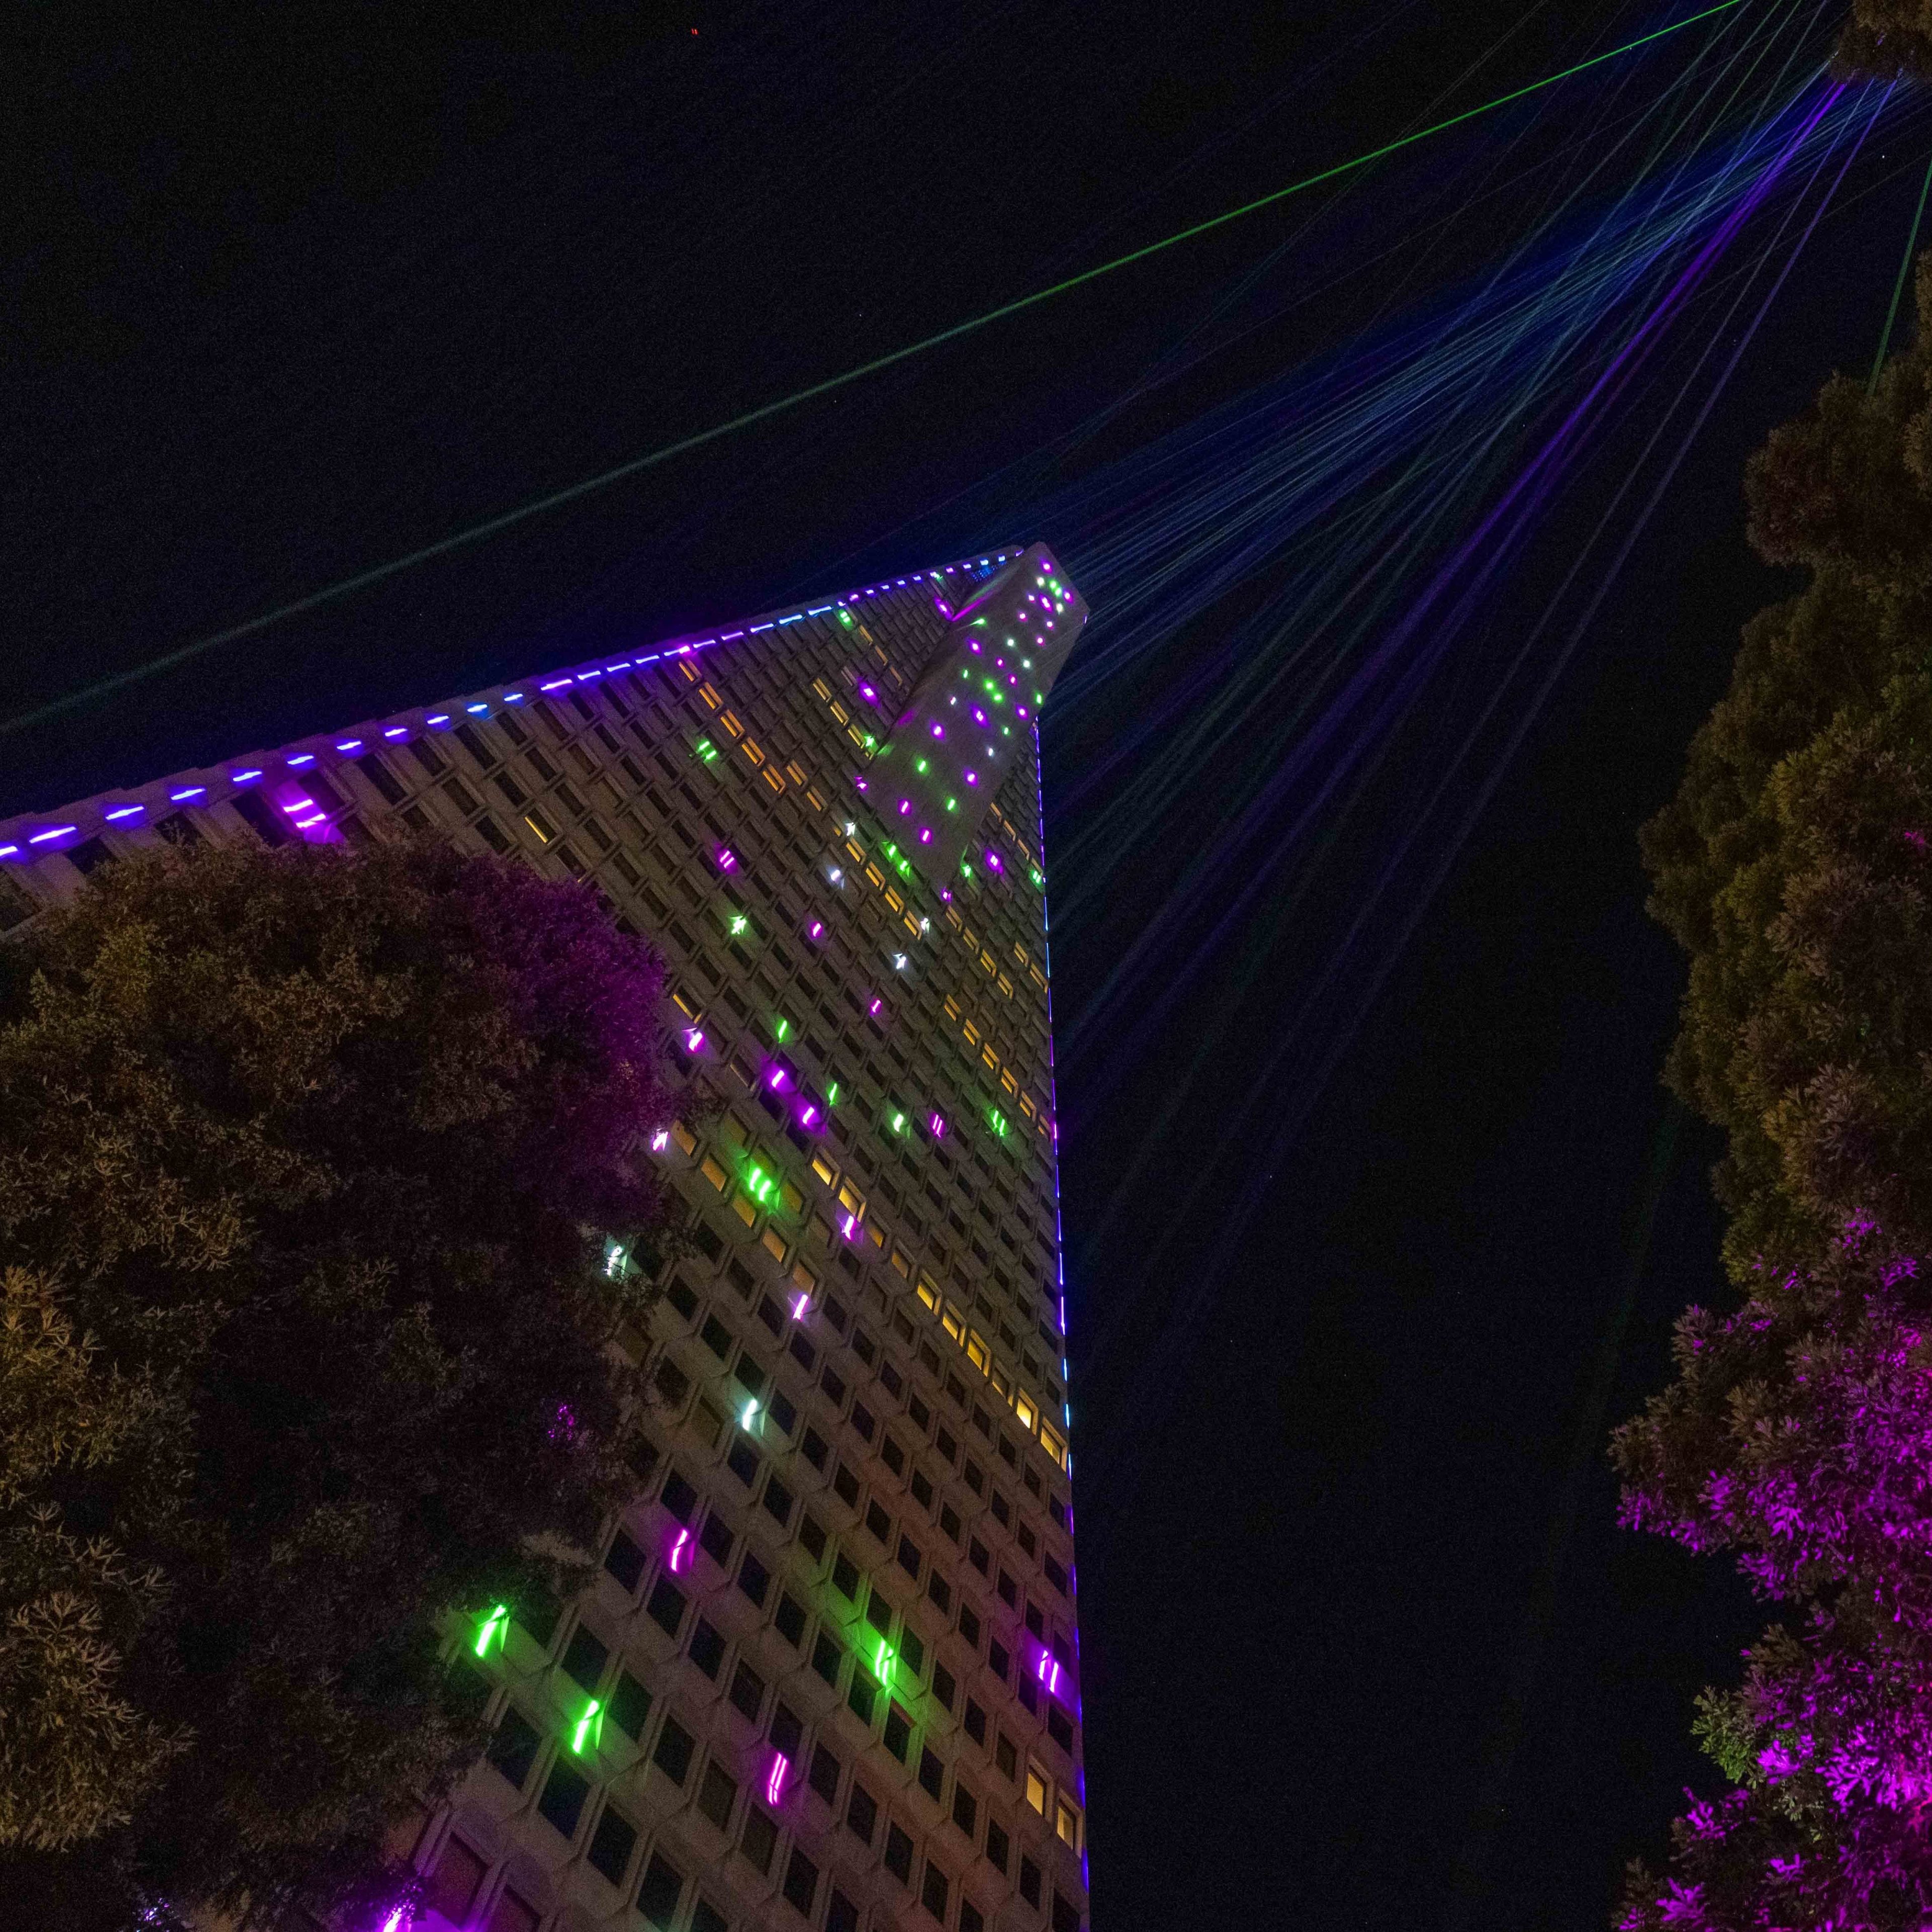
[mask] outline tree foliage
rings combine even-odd
[[[0,955],[0,1896],[32,1900],[37,1925],[106,1928],[145,1906],[212,1904],[266,1924],[286,1908],[376,1897],[387,1882],[383,1833],[418,1798],[446,1790],[478,1746],[476,1706],[439,1658],[439,1618],[571,1578],[625,1487],[640,1389],[614,1341],[640,1311],[640,1290],[605,1274],[598,1230],[649,1231],[663,1211],[639,1138],[667,1118],[655,957],[615,929],[586,888],[544,884],[520,867],[412,844],[361,853],[207,848],[112,866]]]
[[[1903,77],[1922,81],[1932,80],[1932,7],[1924,0],[1853,0],[1851,18],[1841,33],[1832,65],[1840,76],[1889,80]]]
[[[1728,1550],[1760,1592],[1790,1612],[1748,1654],[1743,1683],[1701,1700],[1698,1735],[1732,1787],[1678,1820],[1668,1876],[1634,1869],[1622,1924],[1630,1932],[1742,1932],[1827,1926],[1888,1932],[1932,1922],[1932,270],[1921,262],[1919,344],[1890,362],[1875,392],[1836,376],[1804,417],[1775,432],[1748,473],[1750,538],[1766,561],[1804,569],[1804,588],[1748,625],[1729,692],[1694,739],[1680,794],[1643,835],[1655,912],[1690,954],[1690,981],[1666,1077],[1684,1097],[1727,1130],[1718,1191],[1730,1212],[1725,1258],[1742,1304],[1725,1315],[1694,1307],[1678,1322],[1674,1379],[1616,1438],[1626,1520],[1704,1551]]]

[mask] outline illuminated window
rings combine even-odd
[[[775,1229],[767,1227],[761,1238],[761,1245],[778,1264],[782,1265],[785,1257],[786,1244]]]
[[[1051,1793],[1050,1781],[1045,1771],[1036,1760],[1029,1760],[1026,1768],[1025,1795],[1028,1804],[1043,1818],[1048,1816]]]
[[[732,1204],[734,1210],[748,1228],[755,1221],[758,1210],[756,1204],[746,1194],[740,1191],[734,1198]]]
[[[1055,1820],[1056,1833],[1061,1840],[1077,1854],[1082,1848],[1083,1820],[1080,1810],[1063,1795],[1058,1800]]]
[[[705,1179],[716,1192],[724,1192],[729,1184],[729,1176],[726,1171],[713,1156],[707,1154],[700,1163],[699,1170]]]

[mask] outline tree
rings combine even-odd
[[[1835,71],[1845,76],[1886,80],[1904,77],[1923,81],[1932,78],[1932,13],[1922,0],[1853,0],[1851,19],[1842,31],[1833,63]]]
[[[544,883],[518,866],[416,843],[370,850],[202,848],[110,866],[0,953],[0,1411],[8,1425],[0,1473],[0,1892],[43,1926],[118,1926],[137,1910],[212,1904],[253,1922],[383,1896],[396,1882],[382,1845],[393,1819],[450,1786],[481,1742],[476,1698],[441,1660],[439,1620],[573,1580],[608,1513],[623,1500],[641,1388],[616,1342],[644,1305],[638,1279],[606,1269],[602,1234],[649,1233],[664,1214],[641,1137],[668,1120],[656,957],[614,927],[589,889]]]
[[[1918,344],[1889,362],[1874,394],[1836,376],[1803,418],[1775,432],[1747,476],[1751,540],[1768,562],[1804,568],[1805,586],[1748,626],[1730,691],[1695,738],[1680,794],[1643,835],[1655,912],[1690,954],[1690,982],[1666,1076],[1679,1094],[1727,1130],[1718,1192],[1730,1212],[1725,1258],[1742,1305],[1723,1316],[1694,1308],[1678,1323],[1674,1380],[1616,1439],[1626,1520],[1702,1550],[1729,1550],[1761,1593],[1792,1611],[1750,1652],[1743,1684],[1701,1700],[1698,1734],[1733,1786],[1678,1821],[1668,1878],[1634,1869],[1622,1923],[1630,1932],[1744,1932],[1744,1928],[1918,1928],[1932,1918],[1932,267],[1920,262]]]

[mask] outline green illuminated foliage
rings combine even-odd
[[[383,1840],[393,1821],[447,1790],[472,1760],[481,1736],[474,1656],[502,1645],[508,1605],[584,1573],[605,1514],[625,1494],[642,1385],[609,1345],[649,1304],[646,1271],[608,1268],[603,1228],[624,1230],[627,1250],[663,1216],[649,1162],[633,1159],[640,1128],[669,1118],[657,1078],[660,968],[643,944],[616,933],[587,889],[546,883],[521,867],[414,844],[370,850],[200,848],[107,867],[0,954],[0,1919],[45,1932],[119,1932],[152,1900],[265,1925],[296,1905],[359,1924],[395,1882]],[[452,1612],[458,1666],[446,1666],[438,1629]]]

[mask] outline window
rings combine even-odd
[[[782,1593],[780,1604],[775,1618],[776,1627],[795,1649],[802,1645],[806,1623],[805,1610],[788,1593]]]
[[[987,1718],[984,1709],[976,1700],[969,1696],[966,1702],[963,1721],[966,1730],[974,1742],[983,1748],[986,1744]]]
[[[950,1611],[952,1598],[951,1585],[936,1569],[928,1576],[928,1595],[943,1613]]]
[[[1063,1598],[1066,1598],[1070,1593],[1070,1580],[1067,1572],[1054,1557],[1048,1556],[1044,1559],[1043,1568],[1048,1581]]]
[[[466,1922],[468,1911],[487,1870],[487,1864],[458,1838],[452,1835],[446,1840],[422,1900],[424,1904],[459,1924]]]
[[[770,1816],[755,1804],[749,1806],[740,1833],[739,1849],[744,1857],[761,1874],[768,1873],[778,1839],[777,1826]]]
[[[563,1671],[586,1691],[595,1691],[609,1654],[608,1648],[586,1628],[580,1625],[567,1646],[561,1663]]]
[[[890,1546],[891,1532],[890,1520],[878,1502],[875,1498],[868,1503],[865,1520],[867,1529],[882,1546]]]
[[[985,1932],[985,1922],[982,1912],[970,1900],[962,1898],[960,1909],[959,1932]]]
[[[836,1469],[833,1480],[834,1492],[847,1506],[856,1510],[859,1505],[860,1486],[856,1477],[850,1469],[842,1463]]]
[[[1027,1803],[1042,1817],[1048,1816],[1051,1785],[1046,1772],[1036,1760],[1029,1760],[1027,1767],[1024,1789]]]
[[[1055,1831],[1060,1840],[1077,1855],[1082,1847],[1082,1814],[1078,1807],[1062,1794],[1057,1799],[1055,1814]]]
[[[926,1868],[921,1896],[922,1905],[926,1911],[943,1925],[946,1915],[950,1880],[936,1864],[928,1860]]]
[[[802,1916],[808,1917],[814,1900],[818,1876],[818,1868],[801,1847],[795,1847],[790,1855],[782,1888],[784,1898]]]
[[[922,1472],[914,1469],[910,1480],[911,1492],[920,1507],[929,1510],[933,1503],[934,1492],[932,1484]]]
[[[962,1531],[962,1520],[950,1504],[943,1504],[940,1509],[940,1523],[943,1533],[956,1545],[959,1543]]]
[[[902,1762],[905,1761],[910,1744],[911,1730],[910,1717],[895,1701],[890,1704],[883,1734],[886,1748]]]
[[[621,1886],[637,1840],[637,1832],[614,1808],[605,1806],[586,1853],[587,1862],[614,1886]]]
[[[730,1816],[736,1802],[739,1785],[715,1758],[707,1765],[700,1783],[697,1806],[700,1813],[722,1832],[728,1831]]]
[[[543,1916],[512,1887],[506,1886],[500,1895],[488,1922],[488,1932],[536,1932]]]
[[[646,1606],[648,1616],[669,1636],[675,1639],[680,1629],[686,1599],[667,1574],[660,1575],[650,1594]]]
[[[694,1487],[674,1468],[668,1473],[660,1497],[665,1507],[676,1520],[688,1526],[699,1500]]]
[[[796,1713],[782,1700],[776,1706],[770,1730],[770,1738],[775,1748],[789,1760],[796,1762],[800,1756],[802,1736],[802,1724]]]
[[[487,1753],[487,1760],[515,1789],[520,1790],[530,1773],[541,1743],[539,1734],[514,1707],[506,1708],[498,1724]]]
[[[855,1670],[848,1689],[847,1700],[849,1707],[862,1724],[869,1726],[872,1721],[875,1700],[874,1687],[863,1670]]]
[[[1058,1703],[1048,1700],[1047,1721],[1049,1734],[1054,1742],[1071,1756],[1073,1750],[1073,1730],[1070,1718]]]
[[[899,1566],[916,1580],[920,1574],[923,1560],[922,1552],[910,1538],[902,1534],[900,1538],[896,1557]]]
[[[715,1513],[708,1516],[700,1534],[699,1541],[704,1549],[722,1568],[729,1568],[735,1540],[732,1531],[722,1517]]]
[[[644,1571],[645,1560],[643,1551],[628,1534],[620,1529],[614,1538],[604,1559],[604,1568],[626,1593],[634,1591]]]
[[[952,1706],[956,1687],[952,1674],[943,1664],[935,1661],[932,1680],[932,1690],[935,1699],[950,1712]]]
[[[1052,1913],[1053,1932],[1081,1932],[1080,1914],[1077,1902],[1056,1891]]]
[[[1042,1876],[1040,1868],[1030,1856],[1022,1854],[1020,1862],[1019,1886],[1022,1896],[1029,1904],[1037,1909],[1040,1904]]]
[[[735,1438],[726,1458],[727,1466],[738,1480],[748,1489],[756,1484],[760,1467],[760,1459],[746,1438],[741,1435]]]
[[[850,1419],[854,1427],[862,1437],[869,1442],[874,1438],[877,1426],[875,1418],[863,1402],[854,1402]]]
[[[640,1736],[651,1707],[651,1694],[639,1681],[628,1671],[621,1672],[608,1704],[608,1716],[634,1743]]]
[[[859,1932],[858,1908],[845,1895],[835,1887],[832,1891],[825,1923],[825,1932]],[[692,1932],[698,1932],[694,1925]]]
[[[822,1474],[824,1469],[828,1452],[828,1446],[815,1428],[808,1426],[800,1444],[802,1451],[808,1461]]]
[[[986,1830],[985,1850],[986,1856],[1004,1876],[1007,1870],[1010,1856],[1010,1847],[1008,1834],[998,1820],[989,1816]]]
[[[770,1580],[769,1570],[754,1553],[747,1549],[739,1568],[736,1587],[752,1602],[761,1609],[766,1600]]]
[[[835,1804],[843,1768],[836,1755],[822,1742],[814,1747],[808,1775],[809,1786],[830,1806]]]
[[[637,1897],[637,1907],[646,1920],[664,1932],[671,1924],[676,1913],[683,1884],[682,1875],[660,1853],[654,1853],[647,1867]]]
[[[682,1786],[687,1777],[694,1747],[694,1741],[674,1718],[667,1717],[662,1728],[651,1760],[676,1786]]]
[[[940,1798],[944,1786],[944,1763],[928,1746],[922,1748],[918,1774],[918,1781],[936,1802]]]
[[[829,1687],[836,1690],[842,1659],[838,1647],[826,1632],[820,1631],[815,1642],[811,1660],[812,1669]]]
[[[590,1788],[588,1780],[561,1760],[554,1765],[538,1802],[537,1811],[567,1840],[573,1836]]]
[[[749,1720],[755,1725],[760,1714],[765,1687],[764,1680],[748,1664],[741,1660],[734,1673],[729,1694],[730,1702]]]
[[[848,1798],[844,1819],[845,1827],[869,1848],[875,1832],[878,1812],[877,1802],[862,1784],[855,1780]]]
[[[788,1526],[794,1499],[793,1494],[774,1472],[767,1480],[762,1498],[763,1508],[782,1527]]]
[[[888,1824],[884,1858],[885,1867],[904,1886],[910,1888],[911,1880],[912,1841],[896,1821]]]
[[[1044,1644],[1046,1638],[1044,1617],[1037,1606],[1028,1604],[1024,1613],[1024,1622],[1028,1630]]]
[[[808,1515],[801,1520],[799,1532],[799,1541],[815,1563],[823,1560],[826,1544],[826,1532],[816,1520]]]
[[[860,1580],[856,1568],[842,1551],[835,1560],[832,1574],[834,1587],[848,1600],[856,1604],[858,1600]]]
[[[983,1544],[975,1538],[970,1540],[968,1548],[969,1560],[983,1576],[990,1574],[990,1554]]]
[[[1011,1740],[1002,1733],[997,1739],[995,1750],[996,1763],[1000,1772],[1010,1780],[1016,1780],[1018,1774],[1016,1749]]]
[[[690,1925],[690,1932],[730,1932],[729,1924],[724,1912],[706,1900],[700,1898],[694,1908]]]
[[[1006,1646],[997,1639],[988,1643],[988,1665],[993,1672],[1004,1682],[1007,1678],[1010,1666],[1010,1658]]]

